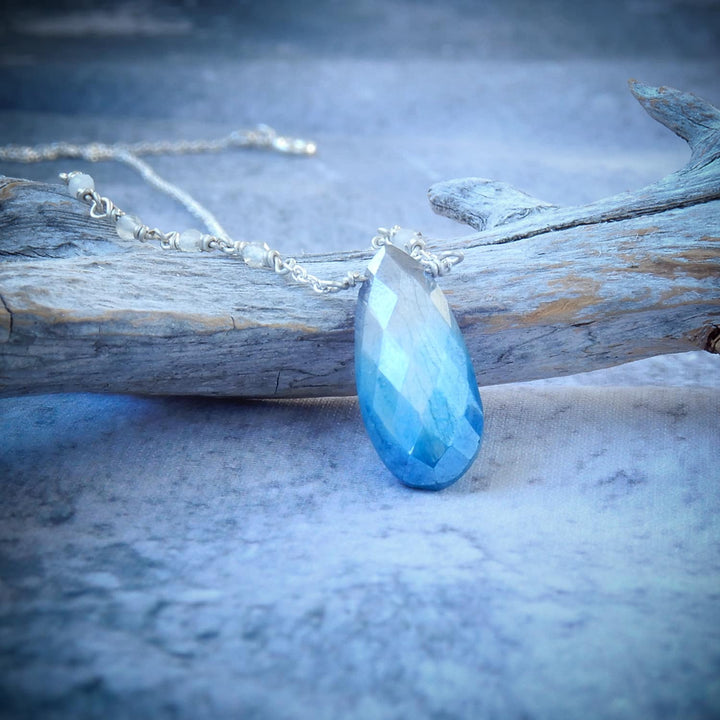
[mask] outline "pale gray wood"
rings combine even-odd
[[[513,222],[511,231],[504,227],[492,234],[486,233],[466,239],[463,244],[468,247],[478,243],[509,242],[549,231],[658,213],[664,210],[707,202],[720,198],[720,111],[704,100],[692,94],[665,87],[655,88],[636,81],[630,81],[631,92],[651,116],[687,141],[691,150],[691,158],[683,168],[642,189],[623,193],[579,207],[559,208],[540,201],[533,207],[531,197],[504,184],[480,178],[465,178],[434,184],[429,191],[429,199],[435,212],[467,224],[478,230],[487,230]]]
[[[0,275],[0,394],[82,391],[273,397],[352,395],[354,291],[322,298],[267,272],[248,269],[239,261],[211,254],[185,255],[120,240],[105,222],[89,220],[85,205],[68,198],[64,188],[8,178],[0,180],[0,252],[5,258]],[[430,189],[432,206],[447,214],[454,201],[454,216],[488,230],[434,246],[464,249],[465,261],[441,281],[463,329],[481,384],[518,381],[591,370],[659,354],[702,348],[716,353],[720,348],[720,174],[718,167],[720,112],[702,100],[679,91],[633,84],[632,91],[651,115],[689,141],[693,153],[689,165],[645,189],[574,208],[557,208],[535,201],[524,193],[483,181],[476,192],[467,193],[468,180],[452,181]],[[320,277],[339,277],[364,265],[370,252],[306,256],[302,261]]]

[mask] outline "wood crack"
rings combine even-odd
[[[4,343],[9,341],[13,331],[13,313],[1,293],[0,294],[0,342]]]
[[[720,326],[716,325],[711,327],[710,331],[708,333],[704,348],[708,352],[715,354],[720,354]]]
[[[253,397],[312,397],[354,394],[353,293],[324,298],[262,270],[254,270],[222,257],[211,258],[119,242],[111,225],[89,220],[86,205],[63,196],[59,187],[23,180],[0,179],[0,252],[47,254],[67,245],[67,257],[15,259],[0,266],[0,395],[78,391]],[[483,232],[436,243],[443,249],[462,249],[466,259],[440,282],[456,310],[481,384],[522,381],[591,370],[659,354],[695,349],[720,352],[720,161],[716,158],[701,167],[698,159],[720,147],[720,113],[708,103],[687,93],[635,83],[630,88],[650,115],[687,140],[694,151],[688,166],[645,188],[574,208],[553,207],[506,185],[486,180],[454,180],[431,187],[431,202],[444,213],[482,225]],[[319,277],[341,277],[371,255],[368,251],[309,255],[302,260]],[[49,225],[47,206],[57,207],[62,198],[62,210]],[[248,282],[237,282],[239,269]]]
[[[718,190],[690,200],[686,202],[675,200],[664,205],[660,205],[650,208],[623,213],[619,212],[611,217],[594,217],[586,218],[578,217],[559,223],[519,232],[496,239],[485,240],[482,235],[471,236],[458,243],[447,243],[442,245],[448,249],[456,250],[505,244],[523,240],[554,232],[558,232],[578,227],[588,226],[619,222],[656,215],[671,210],[691,207],[720,199],[720,187]]]

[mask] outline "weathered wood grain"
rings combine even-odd
[[[533,199],[503,183],[479,178],[453,180],[433,185],[428,192],[434,212],[467,224],[478,230],[498,229],[494,232],[467,239],[463,244],[468,247],[478,244],[510,242],[544,232],[660,213],[665,210],[699,204],[720,198],[720,112],[710,104],[695,95],[664,87],[654,88],[632,80],[629,89],[650,115],[687,141],[691,150],[691,158],[683,168],[642,189],[623,193],[579,207],[561,208]],[[512,223],[512,230],[504,226]]]
[[[212,254],[177,254],[119,239],[105,222],[88,219],[86,206],[68,197],[63,187],[2,178],[0,188],[0,394],[76,391],[275,397],[340,395],[353,394],[353,324],[355,292],[321,298],[270,273],[247,268],[239,261]],[[654,355],[699,348],[720,351],[720,112],[694,95],[634,83],[631,89],[651,115],[689,141],[693,153],[688,166],[644,189],[574,208],[556,208],[490,181],[460,180],[434,186],[429,193],[435,209],[484,230],[449,242],[435,241],[435,247],[464,249],[465,261],[441,281],[463,329],[481,384],[517,381],[595,369]],[[308,270],[322,277],[337,277],[363,266],[369,252],[304,256]]]

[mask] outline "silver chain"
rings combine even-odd
[[[323,294],[338,292],[366,281],[367,277],[359,272],[348,272],[341,280],[324,280],[313,275],[293,257],[286,258],[264,243],[232,240],[212,213],[185,191],[158,175],[139,155],[171,155],[222,151],[229,148],[262,148],[288,154],[314,155],[318,147],[312,141],[280,135],[269,126],[261,125],[254,130],[236,131],[220,139],[212,140],[143,142],[132,144],[112,144],[93,143],[81,145],[59,142],[34,146],[8,145],[0,148],[0,161],[28,163],[55,160],[61,158],[79,158],[92,162],[115,160],[131,166],[152,186],[173,198],[206,226],[208,233],[193,230],[164,232],[143,224],[138,218],[123,211],[109,199],[98,194],[92,177],[80,170],[59,175],[68,186],[70,194],[88,205],[91,217],[106,219],[114,223],[118,235],[124,239],[135,239],[142,242],[155,241],[164,249],[191,252],[218,250],[228,255],[240,257],[249,267],[269,269],[280,275],[287,275],[296,283],[307,285],[317,292]],[[401,229],[398,225],[388,229],[380,228],[370,244],[375,250],[388,243],[397,244],[403,240],[408,252],[423,265],[426,272],[433,277],[445,274],[463,259],[462,252],[452,251],[436,254],[428,251],[421,233]]]
[[[151,155],[176,155],[198,153],[218,152],[231,148],[264,148],[287,154],[312,155],[318,150],[316,144],[311,141],[279,135],[274,129],[266,125],[260,125],[250,130],[237,130],[224,137],[212,140],[146,141],[128,144],[115,144],[91,143],[79,145],[65,142],[57,142],[32,146],[7,145],[0,148],[0,160],[26,163],[55,160],[61,158],[80,158],[93,162],[108,160],[119,160],[118,153],[123,152],[136,156]]]

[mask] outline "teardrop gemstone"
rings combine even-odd
[[[473,367],[458,325],[441,290],[415,259],[395,246],[385,244],[368,265],[368,279],[360,288],[355,319],[355,365],[357,390],[361,412],[369,436],[382,461],[395,476],[408,486],[425,489],[442,489],[453,483],[466,472],[479,451],[483,427],[483,411]]]

